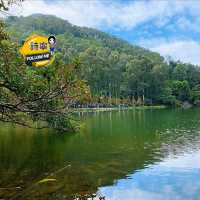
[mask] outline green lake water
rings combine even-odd
[[[163,109],[156,109],[154,110],[138,110],[86,113],[79,116],[85,123],[80,133],[74,134],[58,134],[51,130],[42,130],[38,131],[21,127],[16,127],[6,124],[1,124],[0,131],[0,199],[22,200],[25,199],[43,200],[50,199],[54,200],[67,199],[91,199],[92,194],[98,195],[93,199],[97,199],[104,196],[106,200],[200,200],[200,109],[177,110]]]

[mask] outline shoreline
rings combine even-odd
[[[87,108],[76,108],[72,110],[75,112],[102,112],[114,111],[129,110],[142,110],[146,109],[144,110],[149,109],[164,109],[168,107],[164,105],[156,105],[154,106],[137,106],[121,107],[109,107],[101,108],[103,107]]]

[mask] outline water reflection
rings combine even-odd
[[[170,200],[174,199],[179,200],[189,200],[187,199],[197,200],[199,199],[200,187],[200,151],[199,151],[188,154],[181,155],[175,158],[172,156],[165,159],[160,163],[156,165],[153,165],[148,168],[130,175],[129,179],[118,180],[114,186],[108,187],[104,187],[100,188],[101,193],[107,197],[107,199],[119,200],[123,199],[130,200],[134,199],[141,200],[161,200],[163,199]]]
[[[198,109],[184,111],[182,110],[137,110],[90,114],[83,114],[86,124],[81,133],[73,135],[58,135],[50,131],[36,131],[19,127],[15,128],[9,125],[0,127],[0,198],[9,199],[73,199],[81,197],[87,198],[87,196],[98,192],[107,199],[113,200],[118,199],[159,199],[165,195],[166,199],[193,199],[200,194],[198,178],[200,169],[197,161],[199,154],[200,130],[200,117]],[[189,183],[193,183],[193,189],[189,188]],[[183,165],[190,162],[190,168]],[[197,168],[191,168],[193,164]],[[41,184],[40,180],[44,180]]]

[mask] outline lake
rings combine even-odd
[[[51,130],[36,130],[20,127],[16,127],[6,124],[1,124],[0,131],[0,199],[35,199],[40,200],[53,199],[93,199],[98,199],[102,197],[107,200],[198,200],[200,195],[200,108],[184,110],[180,109],[174,110],[170,109],[134,110],[88,113],[79,114],[85,124],[79,133],[73,134],[58,134]]]

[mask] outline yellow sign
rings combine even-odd
[[[54,36],[47,37],[39,35],[33,35],[28,38],[27,38],[22,47],[20,50],[20,52],[23,56],[27,65],[38,67],[42,67],[47,66],[52,63],[53,63],[55,56],[54,57],[54,52],[55,48],[56,40]]]

